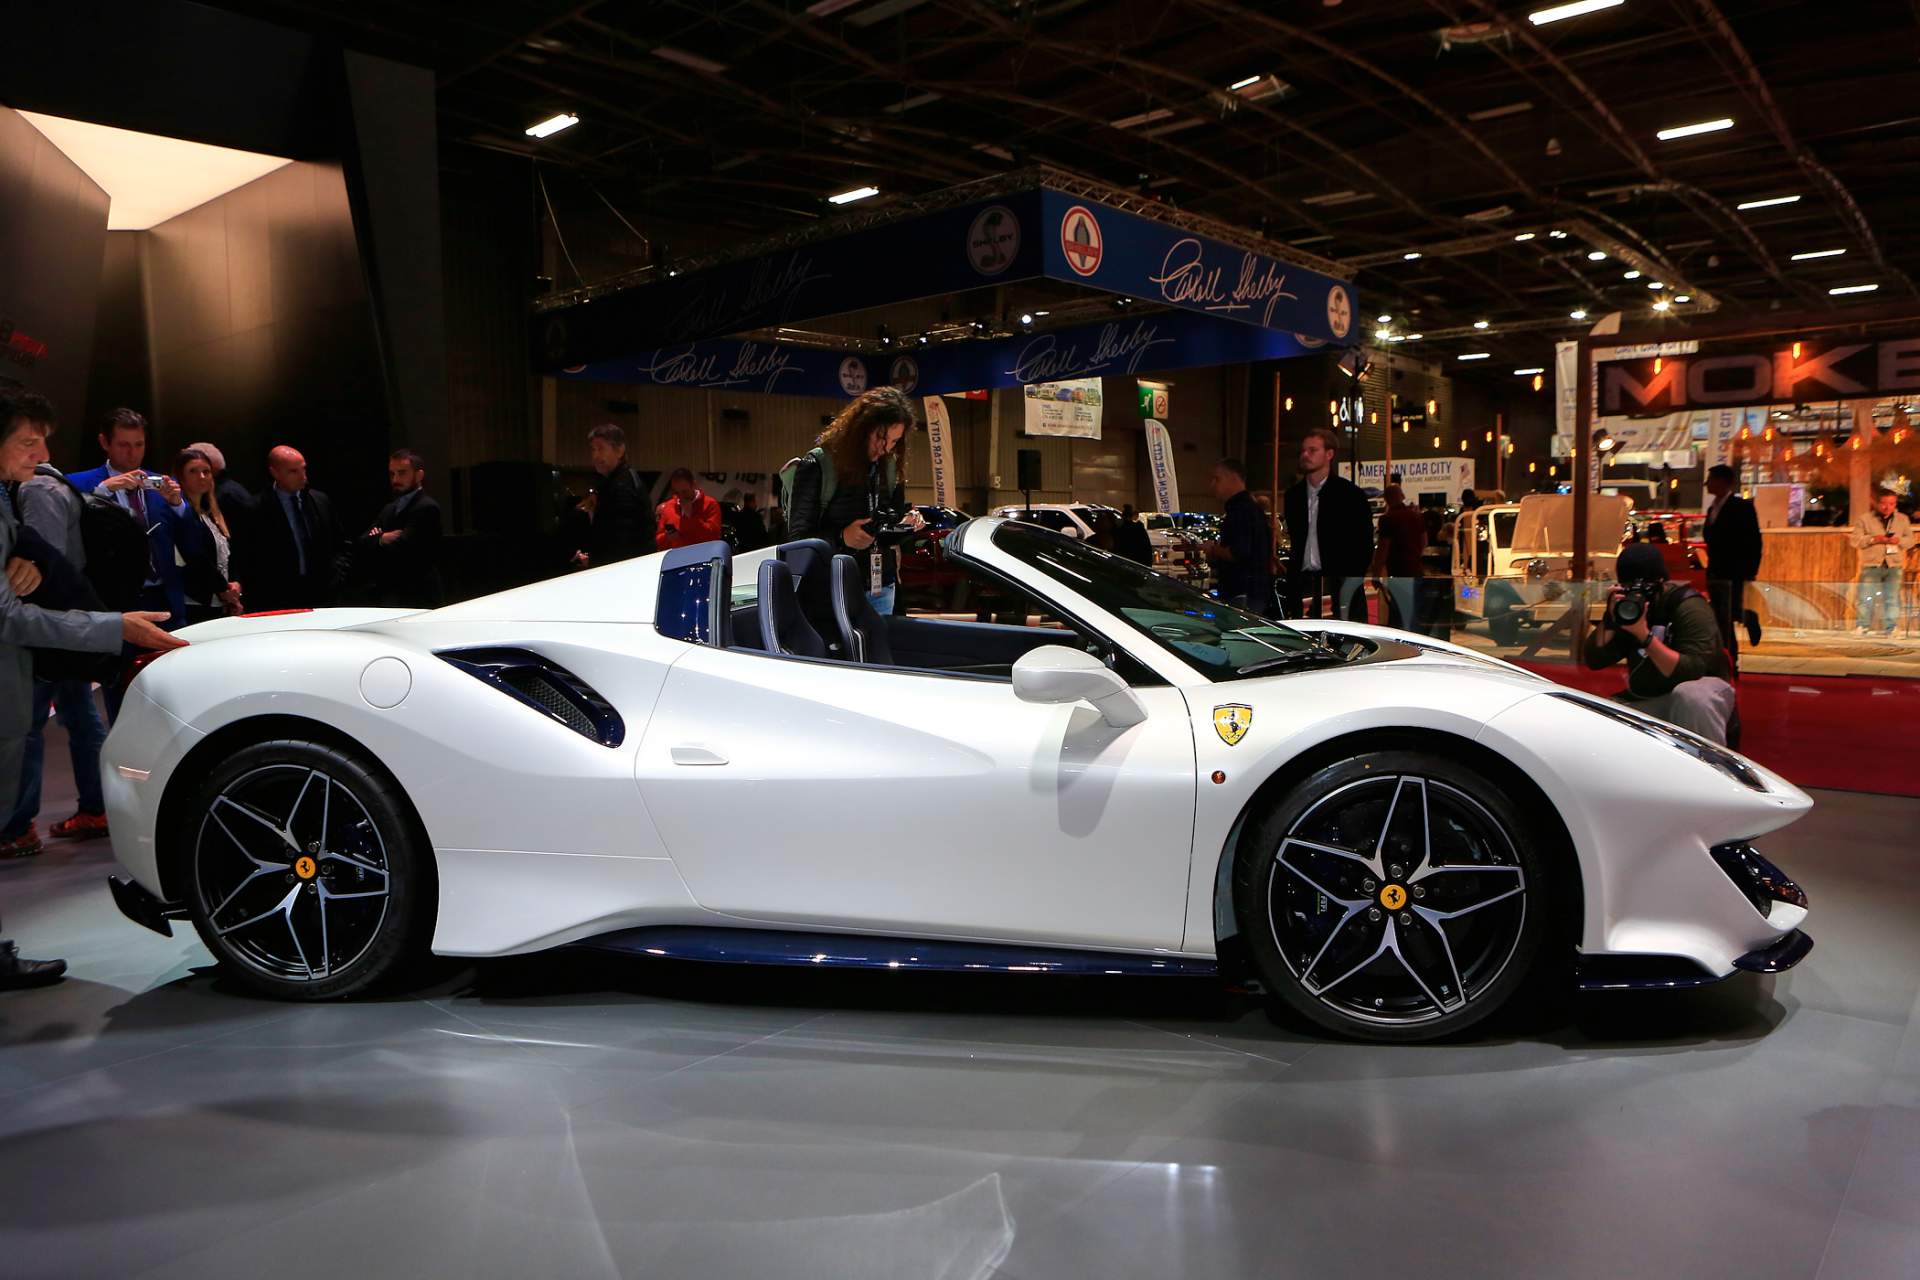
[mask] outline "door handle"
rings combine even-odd
[[[722,766],[729,763],[726,757],[704,746],[692,745],[681,745],[670,748],[670,756],[674,764],[684,766]]]

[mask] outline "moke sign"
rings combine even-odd
[[[1699,408],[1786,404],[1920,392],[1920,338],[1847,343],[1818,348],[1807,342],[1762,352],[1652,357],[1598,363],[1599,415],[1650,416]]]

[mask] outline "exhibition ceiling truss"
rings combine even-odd
[[[575,265],[555,272],[560,288],[642,278],[774,237],[818,235],[844,215],[886,219],[963,183],[1013,180],[1042,165],[1150,216],[1201,218],[1281,257],[1314,256],[1357,282],[1381,330],[1430,343],[1578,331],[1612,310],[1633,326],[1678,321],[1691,311],[1837,311],[1898,300],[1919,305],[1920,67],[1912,56],[1920,9],[1908,0],[1865,0],[1826,8],[1787,0],[1633,0],[1544,25],[1528,20],[1551,0],[1334,0],[1279,6],[1240,0],[479,0],[456,6],[405,0],[370,12],[351,0],[228,0],[227,7],[315,30],[439,71],[442,138],[450,165],[474,147],[532,157]],[[542,140],[528,126],[564,110],[582,122]],[[842,210],[825,197],[867,186],[880,194]]]

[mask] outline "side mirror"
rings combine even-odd
[[[1015,696],[1024,701],[1043,704],[1091,703],[1111,727],[1126,728],[1145,720],[1146,710],[1123,679],[1090,653],[1060,645],[1043,645],[1021,656],[1011,668]]]

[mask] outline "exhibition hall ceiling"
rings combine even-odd
[[[1920,268],[1920,4],[1905,0],[1816,5],[1788,0],[1296,0],[641,0],[360,4],[350,0],[234,0],[225,6],[437,70],[443,148],[450,164],[475,148],[532,156],[565,232],[579,244],[608,239],[641,257],[771,234],[834,215],[828,196],[874,186],[874,205],[1033,164],[1055,165],[1341,262],[1358,281],[1371,325],[1437,359],[1574,330],[1613,310],[1632,322],[1681,323],[1690,311],[1842,310],[1914,301]],[[541,139],[526,130],[560,112],[580,122]]]

